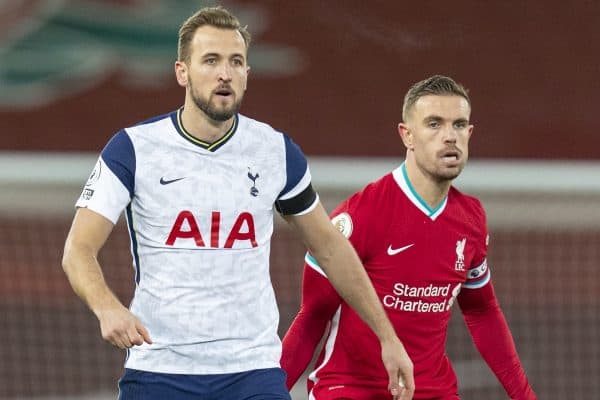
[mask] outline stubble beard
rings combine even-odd
[[[441,183],[450,182],[451,182],[459,176],[463,169],[462,165],[458,170],[457,172],[443,171],[436,171],[433,175],[436,180]]]
[[[192,99],[195,105],[207,115],[211,119],[217,121],[223,122],[228,120],[238,113],[241,105],[242,98],[240,98],[229,107],[219,109],[211,104],[210,98],[206,99],[202,98],[195,90],[190,81],[188,84],[188,88],[190,91]]]
[[[437,182],[441,183],[445,183],[450,182],[450,183],[459,176],[465,167],[465,163],[461,163],[456,170],[448,170],[443,167],[435,168],[434,171],[431,171],[431,175]]]
[[[441,166],[433,166],[427,167],[425,164],[417,163],[419,167],[431,180],[440,184],[452,183],[461,173],[465,167],[465,163],[461,163],[457,170],[449,170]]]

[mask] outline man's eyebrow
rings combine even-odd
[[[228,56],[221,53],[215,52],[209,52],[204,54],[200,57],[205,58],[213,57],[222,58],[240,58],[245,59],[245,58],[244,54],[240,53],[234,53]]]
[[[464,122],[469,123],[469,119],[468,118],[460,117],[462,118],[458,118],[453,121],[455,123],[460,122]]]
[[[427,122],[428,121],[440,121],[444,120],[444,118],[440,116],[436,115],[430,115],[423,118],[423,121]],[[460,122],[469,122],[469,119],[462,117],[452,120],[453,123]]]

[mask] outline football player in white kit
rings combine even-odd
[[[397,337],[353,248],[331,223],[311,185],[311,175],[304,155],[291,139],[268,125],[238,114],[248,76],[247,51],[251,37],[234,16],[220,7],[202,9],[185,21],[179,32],[179,55],[174,67],[178,84],[186,89],[183,108],[119,131],[104,148],[77,204],[77,210],[65,245],[63,267],[74,290],[98,317],[103,339],[127,351],[124,374],[119,383],[119,399],[290,399],[280,365],[281,343],[277,334],[278,312],[268,270],[274,207],[297,231],[340,294],[376,333],[381,345],[382,361],[389,375],[390,398],[411,399],[414,389],[412,363]],[[106,283],[96,257],[124,209],[129,229],[136,285],[130,309],[121,304]]]

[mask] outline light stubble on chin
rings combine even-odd
[[[238,113],[240,108],[242,99],[237,100],[232,106],[228,108],[218,109],[210,104],[210,99],[205,99],[196,93],[192,84],[190,80],[188,83],[188,90],[190,91],[192,99],[195,105],[207,115],[211,119],[217,121],[223,122],[228,120]]]
[[[451,182],[458,177],[463,170],[465,165],[461,165],[463,166],[460,166],[457,172],[443,171],[435,171],[432,175],[435,180],[441,183],[450,182]]]

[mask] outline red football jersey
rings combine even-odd
[[[332,221],[351,242],[362,260],[377,293],[388,315],[414,364],[414,373],[417,390],[414,398],[435,398],[457,393],[456,376],[445,353],[446,334],[452,307],[461,291],[476,290],[489,282],[491,276],[486,264],[487,243],[487,230],[484,210],[478,200],[451,188],[447,197],[434,209],[429,208],[412,187],[403,164],[393,172],[370,184],[341,204],[332,214]],[[381,352],[378,339],[370,329],[348,305],[340,300],[340,305],[332,319],[329,333],[310,379],[314,384],[313,391],[343,391],[345,381],[356,387],[387,387],[388,376],[381,362]],[[324,276],[316,261],[308,254],[306,264]]]

